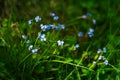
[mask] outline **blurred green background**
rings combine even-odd
[[[47,16],[44,14],[48,14],[50,12],[55,12],[63,17],[67,18],[66,20],[70,18],[72,19],[73,18],[77,16],[79,16],[83,14],[85,14],[89,12],[93,14],[97,19],[101,20],[101,22],[105,22],[109,20],[111,20],[115,22],[118,22],[116,18],[118,18],[120,10],[119,0],[0,0],[0,12],[1,12],[0,16],[3,17],[7,17],[11,14],[14,13],[16,18],[19,16],[24,17],[30,17],[38,15],[45,16]]]

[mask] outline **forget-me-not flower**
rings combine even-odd
[[[46,31],[47,30],[47,26],[42,24],[40,26],[42,31]]]
[[[94,29],[92,28],[90,28],[88,34],[89,37],[93,37],[94,35]]]
[[[74,46],[74,50],[75,50],[80,47],[79,44],[77,44]]]
[[[58,24],[59,27],[64,30],[65,29],[65,25],[63,24]]]
[[[39,49],[32,49],[32,52],[33,54],[37,54],[38,50]]]
[[[30,45],[28,48],[29,52],[30,51],[33,49],[33,45]]]
[[[41,38],[41,40],[42,42],[46,41],[46,38]]]
[[[64,41],[57,40],[59,41],[57,41],[58,45],[59,46],[63,46],[64,42]]]
[[[35,20],[36,22],[41,21],[41,17],[37,16],[36,15]]]
[[[46,41],[46,37],[45,36],[47,35],[43,34],[39,34],[38,36],[42,42],[45,41]]]
[[[75,48],[79,48],[80,47],[78,43],[77,45],[76,43]]]
[[[28,23],[30,26],[32,24],[32,20],[29,20]]]
[[[83,36],[83,32],[79,32],[78,35],[78,37],[82,37]]]
[[[56,16],[54,15],[56,14],[51,12],[50,15],[52,17]]]
[[[53,18],[56,22],[59,18],[59,16],[54,16]]]
[[[102,51],[102,49],[98,49],[97,53],[100,54]]]
[[[45,25],[47,26],[46,30],[50,30],[52,27],[48,24],[49,25]]]
[[[106,65],[108,65],[108,60],[105,60],[104,63]]]

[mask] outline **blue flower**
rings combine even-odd
[[[64,30],[65,29],[65,25],[63,24],[58,24],[58,26]]]
[[[42,24],[40,26],[42,31],[46,31],[47,30],[47,26]]]
[[[32,20],[29,20],[28,23],[30,26],[32,24]]]
[[[88,36],[90,37],[93,37],[94,35],[94,33],[90,32],[88,32]]]
[[[49,25],[45,25],[47,26],[46,30],[50,30],[52,27]]]
[[[58,45],[59,46],[63,46],[64,42],[64,41],[57,40],[59,41],[57,41]]]
[[[80,47],[79,44],[77,44],[74,46],[74,50],[75,50]]]
[[[79,32],[78,35],[78,37],[83,37],[83,32]]]
[[[93,37],[94,35],[94,29],[92,28],[90,28],[88,34],[89,37]]]
[[[46,41],[45,35],[46,36],[45,34],[39,34],[38,36],[42,42],[45,41]]]
[[[54,16],[53,18],[56,22],[59,18],[59,16]]]
[[[75,48],[79,48],[80,47],[78,43],[77,45],[76,43]]]
[[[38,16],[36,16],[35,19],[36,22],[41,21],[41,18]]]
[[[55,16],[55,13],[50,13],[50,16],[53,17]]]
[[[32,49],[32,52],[33,54],[37,54],[38,50],[39,49]]]
[[[56,26],[53,24],[50,25],[52,29],[55,29]]]
[[[105,60],[104,63],[106,65],[108,65],[108,60]]]
[[[93,33],[95,31],[93,30],[95,29],[91,28],[90,27],[89,32]]]
[[[45,34],[41,34],[40,37],[41,38],[45,38]]]

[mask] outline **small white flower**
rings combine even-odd
[[[58,45],[59,46],[63,46],[64,42],[64,41],[57,40],[59,41],[57,41]]]
[[[85,19],[88,17],[86,15],[82,15],[82,18]]]
[[[93,19],[92,21],[95,26],[96,23],[96,19]]]
[[[93,61],[93,64],[96,64],[96,61]]]
[[[105,57],[103,56],[99,56],[98,60],[105,60]]]

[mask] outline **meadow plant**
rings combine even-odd
[[[62,37],[61,38],[58,37],[58,38],[53,38],[56,37],[60,35],[61,30],[65,30],[66,29],[66,26],[64,24],[61,24],[61,23],[57,23],[56,22],[55,23],[54,22],[52,24],[43,24],[43,23],[41,23],[42,18],[40,16],[37,16],[35,17],[35,20],[31,19],[28,21],[28,25],[31,25],[32,26],[32,21],[35,21],[35,22],[40,22],[39,26],[40,25],[40,28],[41,30],[38,32],[38,35],[37,38],[35,38],[36,39],[34,45],[33,44],[30,44],[30,42],[31,40],[30,40],[29,39],[27,40],[27,36],[24,35],[23,33],[22,37],[24,40],[26,40],[26,43],[29,43],[30,45],[29,45],[28,50],[31,51],[33,54],[36,54],[36,55],[39,54],[39,48],[41,50],[41,48],[40,47],[42,47],[41,45],[40,47],[34,48],[34,46],[38,46],[39,44],[43,44],[43,42],[46,42],[46,43],[44,43],[45,44],[48,45],[48,42],[49,42],[49,44],[52,44],[50,49],[52,50],[52,49],[55,50],[55,52],[52,53],[56,54],[57,52],[56,52],[56,49],[58,52],[60,54],[59,50],[57,50],[57,46],[63,46],[63,48],[61,49],[68,48],[68,50],[70,50],[70,51],[76,51],[77,49],[79,50],[80,49],[80,46],[79,45],[80,45],[80,42],[76,44],[74,43],[74,44],[72,44],[73,45],[73,47],[72,46],[67,46],[67,47],[65,47],[67,44],[69,45],[67,42],[66,39],[63,39],[61,40]],[[104,55],[103,53],[106,53],[107,51],[106,47],[103,48],[103,50],[102,49],[98,49],[98,51],[96,53],[97,53],[96,55],[99,54],[98,60],[99,60],[99,62],[97,61],[97,58],[96,61],[94,61],[96,64],[100,62],[101,63],[101,59],[103,64],[108,65],[108,60],[104,56],[101,56]],[[94,36],[94,32],[95,30],[93,28],[89,28],[89,31],[87,32],[89,38],[92,38]],[[50,13],[50,15],[53,18],[54,21],[57,21],[59,19],[59,16],[57,16],[55,13]],[[86,15],[82,15],[82,17],[80,18],[87,19],[88,17],[91,17],[92,15],[91,13],[88,13]],[[79,32],[78,33],[77,35],[79,38],[84,37],[83,32],[82,31]],[[92,19],[93,25],[95,25],[96,24],[96,19]],[[59,34],[58,35],[55,35],[55,34],[57,34],[58,32],[56,32],[56,31],[59,31]],[[52,32],[54,32],[54,34],[53,33],[50,33],[52,29]],[[56,47],[52,47],[53,45],[56,46]],[[85,58],[85,56],[81,58]],[[86,54],[87,57],[88,53]],[[65,43],[64,43],[64,40],[65,40]],[[51,39],[52,37],[53,39]],[[96,63],[96,61],[98,62]],[[90,68],[88,68],[89,70]],[[81,61],[80,62],[82,63]],[[75,41],[75,42],[77,42]],[[85,54],[83,53],[83,54]],[[55,31],[55,32],[54,31]],[[54,35],[54,36],[53,35]],[[51,39],[51,40],[50,39]],[[68,41],[69,42],[69,41]],[[61,50],[62,51],[62,50]],[[56,52],[56,53],[55,53]],[[62,52],[63,53],[63,52]],[[65,55],[65,54],[64,55]],[[83,59],[82,59],[83,60]],[[79,62],[78,62],[79,63]],[[92,66],[92,65],[91,65]]]
[[[18,66],[23,65],[24,65],[24,70],[22,71],[25,71],[25,69],[30,70],[31,75],[45,73],[44,76],[48,72],[53,74],[57,72],[60,74],[62,73],[66,75],[61,76],[64,77],[59,79],[63,79],[68,80],[71,75],[72,73],[73,75],[75,70],[77,74],[83,74],[81,76],[84,80],[84,76],[89,76],[89,74],[90,72],[90,75],[94,75],[97,70],[100,69],[100,66],[105,66],[103,67],[109,66],[109,62],[107,56],[106,58],[106,53],[110,52],[109,51],[105,45],[102,49],[100,48],[95,48],[94,50],[90,48],[90,50],[88,45],[88,48],[84,49],[82,49],[86,47],[83,45],[87,43],[83,40],[88,40],[88,42],[91,42],[95,35],[95,28],[89,27],[88,28],[86,31],[79,30],[78,29],[76,33],[74,33],[74,36],[70,34],[69,30],[72,30],[72,26],[68,31],[68,27],[64,24],[60,22],[59,24],[59,21],[60,17],[54,13],[50,13],[50,18],[52,18],[54,22],[45,22],[40,16],[36,16],[35,18],[28,20],[27,25],[26,23],[27,28],[25,28],[25,31],[21,31],[21,47],[23,47],[19,50],[23,51],[23,54],[21,54],[22,58],[20,61]],[[89,13],[85,15],[82,15],[80,18],[87,20],[88,18],[92,16],[93,15]],[[92,20],[92,24],[95,25],[96,25],[96,19],[93,18]],[[49,70],[45,72],[44,73],[45,69],[48,69],[49,67]],[[79,77],[77,78],[81,78],[80,77],[80,75],[78,75]],[[44,77],[45,80],[49,80],[47,79]],[[53,77],[50,79],[54,79],[54,77]],[[54,80],[58,80],[57,78]],[[13,46],[14,47],[18,45]],[[29,68],[29,69],[26,68],[30,67]],[[62,68],[63,72],[61,70]],[[67,71],[68,69],[68,73]]]

